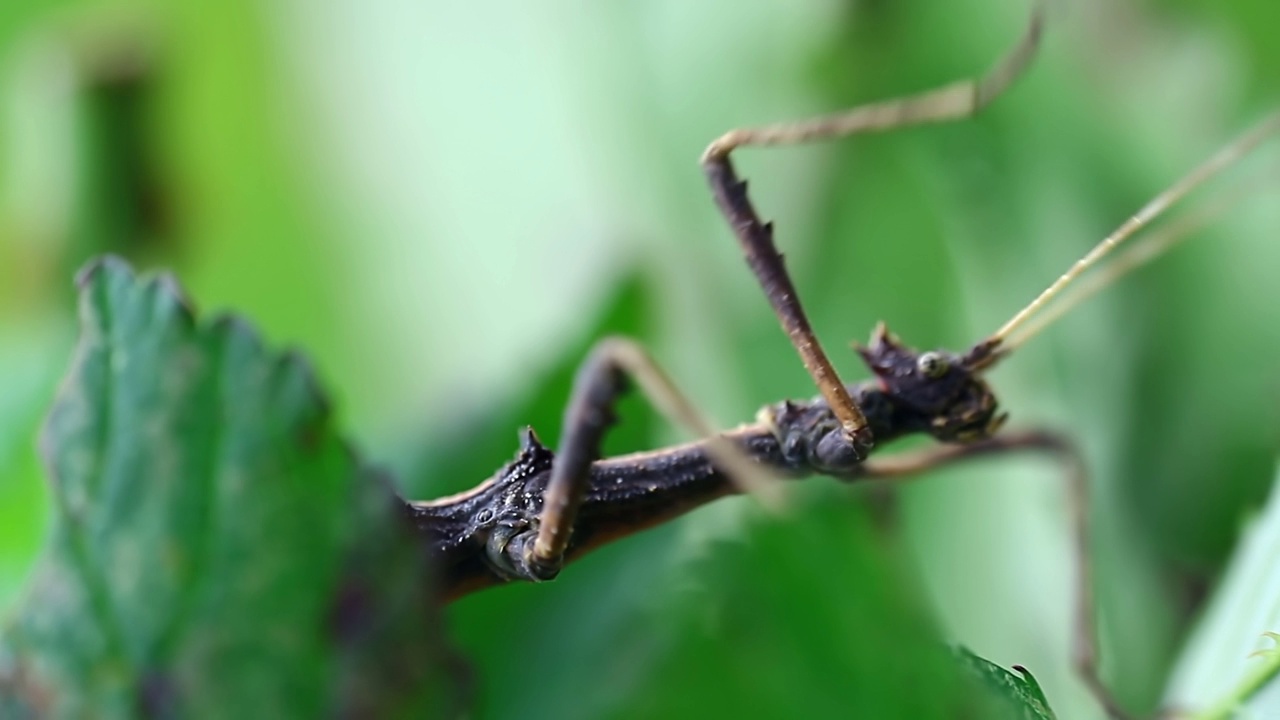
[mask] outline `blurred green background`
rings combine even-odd
[[[10,606],[40,543],[46,515],[35,435],[74,340],[72,273],[90,255],[108,251],[176,272],[201,309],[246,315],[275,343],[301,347],[323,376],[348,432],[368,455],[394,469],[409,497],[429,497],[475,485],[515,451],[515,428],[529,422],[554,442],[571,372],[594,338],[613,331],[638,336],[709,413],[725,426],[750,419],[760,404],[813,392],[710,202],[695,160],[707,141],[730,127],[810,114],[929,86],[984,70],[1021,32],[1028,8],[1018,0],[517,2],[191,0],[185,3],[4,1],[0,22],[0,607]],[[476,671],[478,713],[487,717],[675,716],[717,710],[776,716],[874,710],[880,679],[928,672],[908,650],[939,636],[1037,674],[1062,718],[1097,713],[1068,667],[1070,561],[1058,472],[1046,462],[1021,457],[935,473],[902,490],[888,520],[861,491],[818,480],[796,489],[794,512],[778,518],[743,500],[726,501],[583,560],[550,586],[502,588],[456,603],[447,620]],[[864,338],[879,319],[915,345],[963,347],[994,329],[1124,217],[1280,100],[1280,9],[1267,0],[1054,2],[1044,50],[1028,77],[977,121],[827,145],[744,153],[738,165],[777,234],[816,327],[850,377],[862,373],[843,341]],[[1130,706],[1150,709],[1245,516],[1264,499],[1280,439],[1280,374],[1276,370],[1280,209],[1272,182],[1211,231],[1072,314],[992,377],[1015,427],[1053,427],[1080,439],[1093,473],[1106,674]],[[632,399],[611,449],[638,449],[680,438]]]

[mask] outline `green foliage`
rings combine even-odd
[[[813,392],[713,209],[694,161],[707,140],[731,126],[804,116],[949,81],[985,68],[1020,30],[1027,3],[996,0],[750,3],[728,0],[545,4],[535,3],[282,3],[266,14],[256,0],[98,2],[0,1],[0,596],[7,618],[51,520],[34,440],[71,341],[69,273],[93,252],[120,252],[141,267],[171,267],[206,308],[234,307],[274,345],[300,346],[326,382],[343,427],[368,453],[393,465],[407,497],[431,497],[475,484],[509,457],[521,424],[555,438],[573,370],[593,340],[608,332],[636,335],[724,426],[750,418],[760,404]],[[631,707],[700,715],[736,694],[735,708],[775,714],[794,684],[786,716],[836,707],[857,670],[857,707],[880,708],[877,657],[935,652],[939,641],[959,642],[1001,665],[1030,667],[1061,718],[1101,717],[1070,669],[1069,555],[1056,468],[1004,458],[938,474],[901,489],[892,524],[872,532],[864,494],[815,482],[788,518],[762,517],[750,503],[729,500],[591,555],[550,585],[497,588],[449,607],[446,626],[474,667],[480,716],[569,718],[635,714]],[[1271,0],[1075,1],[1053,4],[1044,52],[1014,90],[975,121],[794,149],[742,153],[738,166],[770,220],[821,338],[850,378],[863,372],[839,346],[882,320],[918,346],[962,346],[994,329],[1112,227],[1280,98],[1277,5]],[[1104,670],[1126,706],[1154,710],[1206,588],[1218,580],[1248,512],[1262,502],[1277,457],[1275,399],[1277,208],[1256,192],[1218,226],[1072,313],[990,378],[1015,426],[1069,432],[1084,448],[1091,474]],[[679,439],[631,399],[610,450],[651,447]],[[772,587],[755,570],[814,558],[833,560]]]
[[[140,279],[119,259],[92,263],[81,275],[81,334],[72,367],[46,424],[43,444],[57,511],[49,545],[0,648],[0,708],[8,715],[217,716],[244,711],[305,718],[335,712],[379,717],[407,711],[439,713],[460,694],[442,667],[447,648],[437,626],[427,570],[384,479],[363,466],[332,429],[327,407],[302,359],[267,352],[252,331],[231,317],[200,325],[167,275]],[[896,563],[866,549],[879,531],[851,508],[829,502],[804,508],[803,523],[762,517],[753,523],[758,552],[725,547],[728,562],[701,568],[706,585],[683,598],[679,624],[642,632],[663,694],[637,695],[610,712],[641,717],[711,710],[784,715],[798,693],[817,711],[884,717],[948,718],[976,703]],[[1026,682],[993,688],[1019,706],[1039,708],[1044,696],[1025,693]],[[519,617],[493,637],[495,651],[509,655],[514,632],[530,619]],[[801,590],[813,600],[808,613],[787,617],[787,595]],[[609,319],[642,288],[633,283],[624,285]],[[995,667],[968,653],[964,658],[991,678]],[[729,637],[707,634],[707,619]],[[727,649],[734,662],[713,664]],[[834,577],[848,589],[830,594]],[[584,692],[583,706],[603,700]],[[689,665],[704,673],[668,672]]]
[[[1165,700],[1170,706],[1203,708],[1195,720],[1215,720],[1232,717],[1239,711],[1243,717],[1270,717],[1280,715],[1280,626],[1280,565],[1275,561],[1280,555],[1280,477],[1278,473],[1267,506],[1249,522],[1219,585],[1190,637],[1166,688]]]
[[[81,335],[73,364],[48,420],[42,442],[57,511],[49,543],[0,649],[0,689],[5,715],[222,717],[244,713],[311,718],[332,712],[368,715],[443,707],[451,695],[439,666],[446,652],[436,622],[427,570],[392,492],[340,439],[308,367],[299,357],[269,352],[243,323],[229,316],[199,324],[167,276],[139,280],[123,262],[106,258],[81,273]]]

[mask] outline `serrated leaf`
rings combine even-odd
[[[1043,691],[1033,675],[1024,668],[1016,665],[1012,671],[977,655],[965,647],[957,647],[956,656],[995,696],[1001,700],[1008,711],[1008,717],[1026,720],[1054,720],[1055,716]]]
[[[442,665],[444,652],[424,558],[412,540],[393,492],[345,444],[332,426],[327,405],[303,359],[266,350],[251,329],[231,317],[199,324],[172,281],[163,276],[139,280],[123,262],[109,258],[90,265],[81,275],[81,334],[74,361],[44,429],[42,444],[55,507],[53,529],[35,577],[0,643],[0,715],[224,717],[247,711],[266,718],[442,710],[450,700]]]

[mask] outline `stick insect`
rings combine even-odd
[[[1091,569],[1084,465],[1074,444],[1061,434],[1039,431],[1001,432],[1007,418],[984,375],[1064,312],[1209,220],[1209,211],[1149,234],[1110,264],[1088,274],[1113,251],[1197,187],[1239,160],[1280,128],[1280,114],[1271,115],[1150,200],[999,329],[962,352],[912,349],[881,324],[858,351],[874,379],[849,384],[837,374],[813,331],[773,238],[773,224],[761,220],[731,160],[732,152],[744,147],[789,145],[970,118],[1001,96],[1026,72],[1039,47],[1044,25],[1044,7],[1037,3],[1022,38],[986,74],[915,95],[862,106],[812,120],[730,131],[709,144],[700,161],[714,200],[730,227],[750,268],[820,394],[810,401],[783,401],[763,407],[754,422],[717,433],[640,345],[621,337],[599,341],[580,368],[564,417],[563,439],[553,453],[526,428],[517,457],[478,486],[450,497],[407,503],[408,512],[443,569],[445,596],[451,600],[506,581],[551,581],[570,562],[597,547],[661,523],[721,497],[741,492],[770,495],[778,478],[824,475],[848,481],[905,479],[934,468],[976,457],[1022,451],[1048,453],[1061,461],[1067,481],[1075,559],[1073,662],[1088,688],[1111,717],[1128,717],[1100,677]],[[665,415],[700,439],[686,444],[601,460],[601,440],[614,420],[613,405],[632,381]],[[889,457],[876,457],[882,445],[913,433],[939,440],[938,446]]]

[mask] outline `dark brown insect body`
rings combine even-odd
[[[431,501],[408,503],[408,511],[443,570],[446,595],[451,598],[510,579],[532,579],[520,552],[536,537],[555,458],[530,429],[524,429],[519,454],[492,477],[468,492]],[[988,437],[1004,421],[990,388],[972,371],[990,355],[985,345],[963,357],[942,351],[919,352],[903,345],[881,326],[867,348],[858,348],[876,379],[848,386],[848,392],[864,413],[877,446],[908,434],[926,433],[944,442],[972,441]],[[592,462],[589,484],[578,512],[566,559],[571,559],[605,543],[671,519],[705,503],[741,490],[715,462],[704,440],[673,447]],[[820,474],[851,479],[863,476],[863,459],[849,457],[838,438],[842,428],[825,399],[798,402],[786,401],[763,408],[758,421],[722,435],[753,461],[789,478]]]

